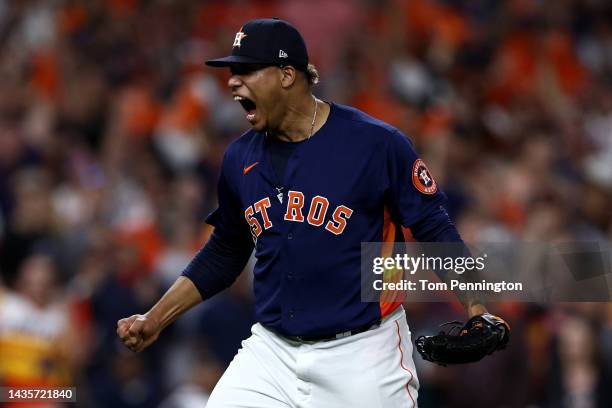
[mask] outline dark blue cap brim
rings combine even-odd
[[[225,57],[206,61],[205,64],[209,66],[216,67],[227,67],[235,64],[248,63],[252,64],[255,63],[257,64],[262,63],[271,63],[268,61],[262,61],[262,60],[245,56],[232,55]]]

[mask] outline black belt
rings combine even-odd
[[[365,325],[351,330],[331,335],[311,336],[296,336],[286,335],[273,330],[278,334],[283,337],[287,339],[299,342],[321,342],[334,340],[343,338],[365,332],[369,330],[374,329],[380,326],[381,322],[380,319],[374,323]]]

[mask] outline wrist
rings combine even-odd
[[[157,305],[153,307],[147,312],[144,315],[150,323],[156,327],[161,328],[161,326],[163,319],[163,315],[159,309],[158,310]]]

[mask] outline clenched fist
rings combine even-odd
[[[126,347],[135,352],[140,352],[154,342],[158,337],[162,328],[158,321],[146,315],[137,314],[120,320],[117,323],[117,333],[120,338]]]

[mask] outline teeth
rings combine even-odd
[[[235,95],[234,98],[235,101],[240,101],[246,99],[238,95]]]

